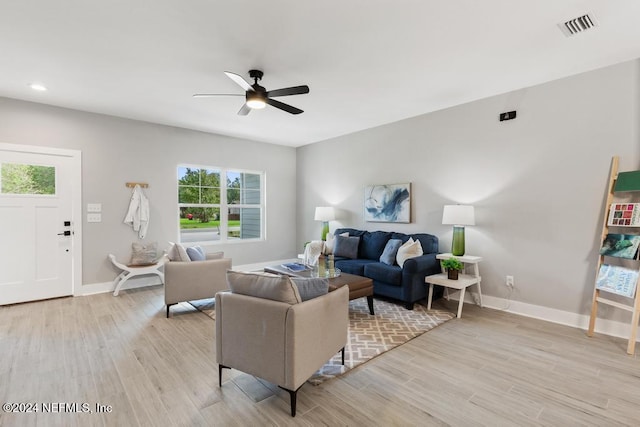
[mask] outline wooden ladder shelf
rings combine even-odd
[[[635,294],[631,296],[625,295],[628,299],[633,299],[633,304],[631,305],[605,298],[600,294],[612,292],[606,289],[602,289],[598,287],[598,279],[601,268],[605,262],[606,255],[600,254],[597,267],[596,276],[596,283],[594,290],[591,313],[588,332],[588,336],[593,336],[599,303],[611,306],[631,312],[632,316],[630,334],[627,349],[628,354],[633,355],[635,351],[635,347],[638,327],[638,323],[640,318],[640,293],[638,290],[638,280],[635,281]],[[619,177],[623,174],[618,174],[619,157],[614,156],[612,160],[608,191],[604,216],[601,239],[603,243],[609,233],[609,223],[608,219],[616,191],[620,191],[622,182],[618,182]],[[640,171],[626,172],[623,191],[636,191],[640,192]],[[634,234],[637,234],[640,230],[639,228],[634,228]],[[640,266],[635,266],[637,267],[640,275]],[[636,263],[640,264],[636,256]],[[622,227],[629,227],[627,224]]]

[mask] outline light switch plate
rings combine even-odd
[[[87,205],[87,212],[101,212],[102,208],[102,207],[101,203],[90,203],[88,204]]]
[[[87,222],[90,223],[96,223],[101,222],[101,214],[99,213],[89,213],[91,214],[87,214]]]

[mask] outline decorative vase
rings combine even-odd
[[[318,259],[318,277],[324,278],[326,274],[326,266],[325,262],[326,262],[324,255],[320,255]]]
[[[456,256],[460,256],[464,255],[465,251],[465,228],[462,226],[454,226],[453,228],[452,251],[451,250],[452,255]]]
[[[459,272],[458,270],[450,269],[447,270],[448,278],[450,280],[458,280]]]
[[[324,221],[323,223],[322,230],[322,241],[326,241],[326,237],[329,232],[329,223],[328,221]]]
[[[331,254],[329,255],[328,256],[328,274],[330,278],[336,277],[335,276],[335,271],[334,256],[335,255]]]

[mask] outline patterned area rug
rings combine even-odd
[[[383,353],[407,342],[455,317],[454,313],[441,310],[428,310],[420,304],[414,304],[414,311],[407,310],[401,305],[374,298],[375,316],[370,316],[365,297],[350,301],[349,314],[350,321],[349,330],[349,339],[345,351],[345,366],[341,365],[341,353],[336,355],[315,374],[308,381],[313,384],[319,384],[327,380],[343,374],[361,364],[370,360]],[[202,300],[189,303],[215,320],[215,313],[214,300]]]

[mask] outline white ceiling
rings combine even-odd
[[[291,146],[299,146],[326,139],[640,57],[640,0],[337,0],[311,1],[289,0],[107,0],[0,0],[0,96],[25,100]],[[191,98],[194,93],[244,93],[222,72],[231,71],[249,78],[246,71],[255,67],[266,72],[261,84],[269,89],[309,84],[310,94],[278,98],[306,111],[297,117],[271,107],[241,117],[236,114],[244,102],[242,97]],[[562,33],[556,24],[589,12],[599,21],[599,27],[569,38]],[[49,87],[47,92],[35,92],[27,85],[38,81]]]

